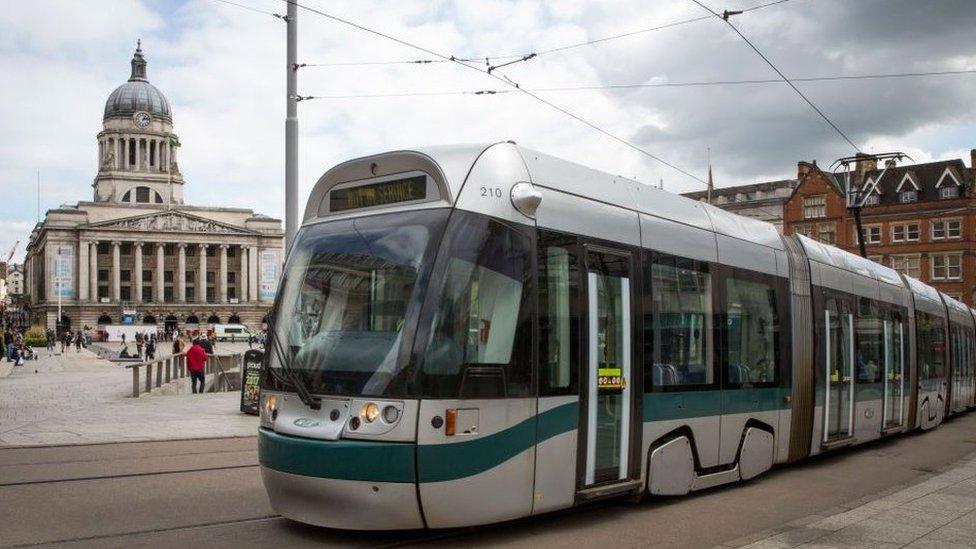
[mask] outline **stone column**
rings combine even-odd
[[[90,244],[89,261],[90,259],[89,278],[89,284],[90,300],[97,303],[99,298],[98,293],[98,242],[93,240]]]
[[[79,240],[78,245],[78,277],[77,279],[78,293],[77,297],[79,301],[89,301],[89,270],[90,264],[89,255],[90,247],[88,241],[83,240]]]
[[[259,301],[258,287],[259,265],[258,247],[255,244],[249,247],[249,259],[248,263],[249,271],[249,300],[255,302]]]
[[[178,247],[178,263],[175,283],[177,298],[178,303],[186,303],[186,244],[181,243],[177,245]]]
[[[227,250],[228,246],[225,244],[221,244],[220,249],[219,272],[218,271],[219,283],[219,303],[228,303],[227,269]]]
[[[198,255],[199,253],[199,264],[197,276],[197,303],[206,303],[206,292],[207,284],[206,280],[207,260],[207,244],[199,244]]]
[[[133,242],[134,265],[130,282],[130,286],[135,283],[134,292],[134,301],[141,304],[143,301],[143,286],[142,282],[143,264],[143,242]]]
[[[141,171],[142,166],[141,161],[141,145],[142,139],[138,138],[134,140],[135,152],[135,171]]]
[[[238,245],[238,254],[240,263],[239,274],[239,279],[237,285],[237,297],[240,303],[244,303],[248,301],[248,279],[249,281],[248,271],[247,248],[243,245]]]
[[[156,244],[156,269],[154,274],[154,278],[156,290],[155,302],[164,303],[164,267],[165,243],[160,242]]]
[[[116,152],[115,165],[115,169],[118,170],[122,168],[124,160],[122,153],[124,149],[124,140],[118,135],[116,135],[115,144]]]
[[[112,299],[117,303],[121,301],[121,294],[120,290],[121,286],[120,273],[120,248],[121,242],[117,241],[113,241],[112,244],[112,280]]]

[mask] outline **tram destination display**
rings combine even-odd
[[[427,199],[427,176],[421,175],[412,177],[346,188],[334,189],[330,192],[329,212],[339,212],[357,209]]]
[[[259,384],[264,355],[262,351],[253,349],[245,352],[242,362],[241,381],[241,403],[240,408],[241,412],[255,415],[259,415],[259,403],[260,399],[259,390]]]

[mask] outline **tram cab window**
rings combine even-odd
[[[540,231],[538,266],[539,295],[540,371],[540,396],[578,394],[580,333],[579,300],[580,258],[575,238]]]
[[[404,396],[406,353],[401,351],[413,331],[405,331],[418,316],[426,278],[436,250],[436,243],[447,219],[446,210],[374,216],[312,225],[302,230],[289,257],[277,306],[272,339],[282,352],[269,352],[271,368],[282,367],[281,360],[289,363],[312,393],[339,395]]]
[[[706,386],[714,383],[714,372],[712,364],[712,301],[711,282],[706,263],[660,254],[651,254],[651,263],[645,267],[646,286],[651,292],[651,306],[644,324],[645,334],[646,356],[651,358],[645,379],[645,389],[650,390],[654,387],[685,386]]]
[[[748,384],[770,384],[776,382],[777,360],[779,349],[779,320],[777,312],[775,289],[773,285],[754,280],[734,278],[727,278],[726,283],[725,315],[723,325],[725,348],[725,381],[731,385]]]
[[[857,382],[870,383],[880,382],[883,375],[882,351],[883,347],[883,329],[882,320],[877,303],[861,296],[858,300],[858,312],[855,322],[855,330],[857,338],[856,371]]]
[[[918,359],[919,379],[924,380],[940,379],[944,377],[945,362],[945,321],[941,318],[924,312],[916,311],[916,319],[918,335]]]
[[[441,267],[444,271],[439,303],[429,320],[429,332],[423,364],[422,391],[425,396],[444,398],[482,398],[528,396],[531,392],[531,296],[527,283],[531,278],[532,239],[521,231],[484,216],[456,210],[446,230],[446,261]]]

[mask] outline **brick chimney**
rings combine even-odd
[[[857,153],[856,155],[854,175],[854,180],[859,184],[865,180],[868,172],[877,169],[877,159],[863,153]]]
[[[811,172],[814,165],[804,161],[800,161],[797,165],[797,181],[800,182]],[[976,151],[973,152],[976,153]]]

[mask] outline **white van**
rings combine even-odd
[[[244,324],[214,324],[213,327],[214,335],[218,341],[247,341],[253,334]]]

